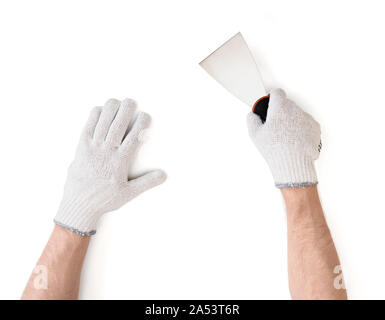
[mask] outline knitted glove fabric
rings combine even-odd
[[[142,133],[150,124],[150,115],[140,112],[135,121],[132,121],[135,110],[135,104],[134,100],[126,99],[121,102],[111,98],[102,108],[97,107],[92,110],[87,123],[81,136],[74,161],[69,168],[62,201],[54,221],[57,224],[82,236],[89,236],[95,234],[97,221],[103,214],[117,209],[143,192],[164,182],[167,174],[160,170],[152,171],[132,180],[128,180],[129,169],[140,146]],[[132,127],[128,130],[131,122],[133,122]]]
[[[266,122],[262,123],[261,119],[255,113],[248,113],[247,120],[249,134],[252,140],[270,167],[275,183],[278,188],[298,187],[305,187],[317,184],[317,177],[313,162],[319,157],[321,147],[320,138],[321,131],[320,126],[311,116],[300,108],[292,101],[286,98],[284,91],[280,89],[271,91]]]

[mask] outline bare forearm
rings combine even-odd
[[[333,271],[340,263],[330,232],[324,217],[316,186],[305,188],[292,188],[282,189],[282,193],[285,201],[287,213],[288,237],[288,257],[289,279],[290,291],[293,299],[347,299],[346,290],[335,288],[334,281],[336,275]]]
[[[79,285],[82,266],[86,254],[90,239],[89,237],[82,237],[56,225],[50,238],[38,262],[34,272],[33,272],[23,293],[22,299],[77,299],[79,290]]]

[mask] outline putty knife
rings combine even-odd
[[[269,99],[265,89],[255,61],[241,33],[239,32],[198,64],[225,88],[231,93],[246,104],[252,107],[253,112],[260,116],[261,120],[265,123]]]

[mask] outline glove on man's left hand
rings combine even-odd
[[[55,219],[55,223],[76,233],[83,236],[88,236],[95,233],[98,219],[105,213],[117,209],[141,193],[164,182],[167,174],[160,170],[152,171],[132,180],[128,180],[129,169],[140,146],[142,133],[150,125],[150,115],[140,112],[127,134],[127,131],[135,111],[135,101],[128,99],[121,101],[111,99],[101,108],[97,107],[92,110],[88,121],[81,136],[75,158],[69,169],[62,201]]]

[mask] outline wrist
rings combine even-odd
[[[61,226],[56,224],[54,227],[51,237],[51,241],[55,242],[55,245],[58,244],[58,248],[62,247],[65,248],[76,248],[84,246],[84,244],[88,244],[90,240],[90,236],[82,236],[75,233]]]
[[[308,200],[314,198],[317,193],[317,186],[313,185],[315,186],[304,187],[302,188],[294,187],[282,189],[280,190],[283,197],[286,203],[306,203],[310,201]]]
[[[78,256],[83,258],[86,254],[90,240],[90,237],[84,237],[76,234],[62,227],[55,225],[47,245],[46,251],[49,257],[44,258],[47,267],[51,270],[52,264],[60,261],[63,266],[68,263],[66,262],[71,263],[69,257]]]
[[[290,220],[293,224],[299,228],[302,227],[309,227],[313,228],[324,223],[324,219],[321,205],[318,193],[317,186],[309,186],[311,187],[299,188],[289,188],[281,189],[282,196],[283,196],[286,208],[288,222]]]

